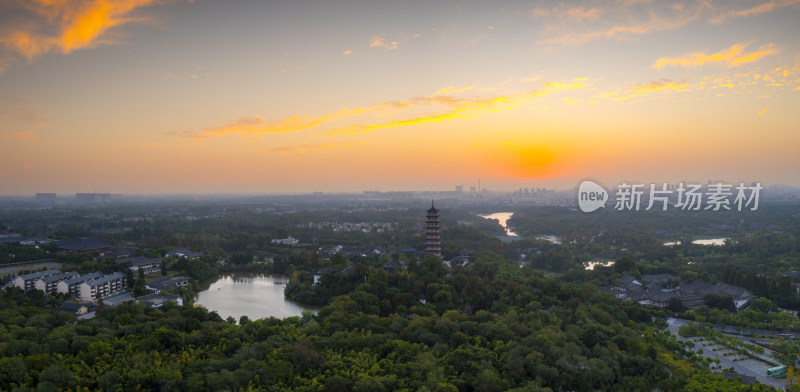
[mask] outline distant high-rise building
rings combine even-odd
[[[459,185],[455,187],[455,191],[461,193],[459,192],[463,192],[463,185]]]
[[[52,201],[56,199],[56,193],[36,193],[35,196],[36,200],[43,201]]]
[[[439,220],[439,211],[435,208],[432,200],[432,206],[427,212],[426,233],[426,246],[425,248],[426,254],[434,256],[441,257],[441,240],[440,238],[441,232]]]
[[[107,193],[76,193],[76,201],[84,203],[106,202],[111,201],[112,195]]]

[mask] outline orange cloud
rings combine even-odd
[[[710,4],[703,1],[690,7],[675,7],[667,2],[655,2],[646,5],[646,9],[641,12],[632,11],[631,7],[622,3],[617,3],[597,12],[581,9],[575,9],[553,14],[561,17],[561,22],[546,26],[546,34],[552,36],[539,41],[542,45],[568,45],[573,46],[582,45],[598,39],[626,39],[636,36],[644,35],[654,32],[678,29],[699,18]],[[601,13],[614,16],[613,20],[608,23],[604,20],[594,21]],[[538,16],[536,11],[533,16]]]
[[[24,142],[33,141],[38,141],[41,139],[33,131],[29,131],[27,132],[16,132],[0,136],[6,142],[14,140],[19,140]]]
[[[299,131],[309,129],[337,119],[346,118],[370,112],[383,112],[389,110],[404,110],[419,106],[441,105],[456,106],[476,100],[473,98],[458,98],[447,96],[428,96],[424,97],[417,97],[401,101],[393,101],[379,102],[368,106],[342,110],[315,117],[307,116],[294,116],[278,121],[269,121],[259,116],[246,117],[222,126],[207,129],[197,132],[184,132],[178,135],[190,139],[195,139],[199,142],[205,139],[231,134],[250,135]]]
[[[690,89],[691,85],[688,83],[681,81],[675,81],[662,78],[663,79],[642,84],[638,84],[633,87],[626,90],[624,95],[620,95],[619,91],[612,92],[598,95],[592,98],[610,98],[616,101],[626,101],[635,98],[646,97],[652,94],[668,94],[674,92],[682,92]]]
[[[26,124],[42,126],[43,122],[42,116],[38,112],[35,105],[32,105],[24,101],[16,99],[0,99],[0,119],[12,119]]]
[[[297,116],[293,116],[281,121],[276,121],[270,122],[259,116],[246,117],[232,123],[219,127],[207,129],[199,133],[189,133],[183,135],[191,138],[204,139],[215,136],[221,136],[227,134],[253,134],[274,133],[296,131],[308,129],[342,116],[357,114],[362,110],[361,108],[343,110],[317,117]]]
[[[585,78],[577,78],[572,81],[573,83],[553,82],[542,83],[543,86],[552,87],[556,89],[560,89],[569,90],[584,87],[584,84],[580,83],[575,83],[586,80]]]
[[[732,10],[717,16],[709,20],[712,23],[722,23],[728,20],[737,18],[744,17],[766,13],[778,9],[797,4],[800,4],[800,0],[780,0],[776,1],[770,1],[742,10]]]
[[[425,116],[399,120],[393,120],[375,124],[367,125],[358,125],[341,128],[333,131],[335,133],[351,133],[366,132],[378,129],[393,128],[404,126],[410,126],[425,123],[446,121],[461,118],[478,116],[487,111],[497,111],[514,107],[514,106],[529,102],[533,99],[554,91],[553,89],[527,92],[508,96],[495,96],[486,98],[480,97],[471,97],[468,99],[446,101],[450,104],[455,104],[457,108],[444,112]],[[431,101],[435,101],[435,98],[430,98]],[[424,102],[429,99],[423,99]]]
[[[390,50],[393,50],[398,48],[399,43],[395,41],[387,42],[383,35],[375,35],[369,43],[369,47],[381,47],[386,48]]]
[[[178,135],[200,143],[206,139],[232,134],[251,135],[298,131],[310,129],[329,122],[370,113],[385,113],[389,111],[403,111],[422,106],[443,106],[452,108],[419,117],[397,119],[371,124],[352,125],[338,128],[329,132],[338,133],[352,133],[365,132],[380,129],[414,125],[429,122],[440,122],[460,118],[478,116],[485,112],[489,112],[510,109],[518,105],[531,102],[535,98],[553,92],[584,87],[585,78],[577,78],[569,82],[557,82],[543,83],[548,89],[530,91],[512,95],[456,97],[448,95],[440,95],[416,97],[404,100],[378,102],[367,106],[345,109],[320,116],[294,116],[278,121],[269,121],[259,116],[246,117],[225,125],[194,132],[183,132]],[[438,91],[438,93],[453,92],[461,92],[473,89],[474,85],[456,90],[450,86]],[[572,99],[568,103],[575,103],[579,101]]]
[[[39,167],[39,165],[34,163],[26,162],[24,163],[23,164],[23,172],[28,172],[34,169]]]
[[[581,6],[577,7],[568,7],[570,8],[563,7],[552,9],[535,8],[530,13],[535,17],[539,18],[544,17],[554,17],[554,16],[571,19],[579,22],[586,20],[597,20],[602,12],[599,8],[593,8],[587,9]]]
[[[341,53],[344,55],[349,55],[353,53],[352,50],[346,50]]]
[[[675,90],[683,90],[688,88],[691,86],[687,83],[681,82],[676,82],[669,79],[660,79],[660,80],[651,82],[637,86],[629,91],[634,92],[647,92],[652,91]]]
[[[757,61],[766,56],[778,53],[778,50],[771,44],[762,46],[756,51],[748,53],[743,53],[748,44],[736,44],[725,50],[710,54],[703,52],[689,53],[677,58],[660,57],[652,67],[658,69],[668,66],[680,66],[688,68],[695,68],[707,64],[721,64],[730,68]]]
[[[0,30],[0,44],[31,61],[38,56],[53,51],[67,54],[80,49],[91,48],[100,43],[108,43],[110,40],[101,41],[111,28],[137,20],[131,16],[134,10],[150,5],[160,0],[104,0],[80,1],[52,0],[35,0],[21,4],[22,9],[17,10],[20,17],[11,20],[6,27]]]

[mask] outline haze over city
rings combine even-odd
[[[624,181],[646,183],[718,180],[800,185],[800,135],[797,131],[800,99],[800,1],[647,1],[525,2],[317,2],[104,0],[82,1],[3,1],[0,14],[0,195],[31,195],[36,192],[187,193],[249,193],[429,189],[448,189],[464,184],[499,190],[535,186],[570,188],[587,176],[611,185]]]

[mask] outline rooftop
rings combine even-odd
[[[74,277],[70,279],[65,280],[65,282],[69,285],[77,284],[90,280],[102,277],[103,275],[102,273],[98,272],[88,274]]]
[[[125,278],[124,274],[118,272],[110,275],[106,275],[101,278],[96,279],[86,283],[91,285],[94,286],[100,285],[105,283],[115,281],[115,280]]]
[[[63,280],[70,279],[78,276],[80,275],[76,272],[72,271],[73,272],[67,272],[56,274],[50,275],[46,277],[42,278],[42,280],[46,283],[57,282]]]
[[[48,276],[61,273],[62,272],[58,269],[49,269],[51,270],[47,270],[39,272],[23,275],[18,276],[25,280],[30,280],[37,279]]]
[[[59,248],[63,250],[78,251],[89,251],[93,250],[111,248],[111,244],[109,244],[96,238],[90,237],[86,238],[79,238],[70,240],[60,241],[59,244]]]

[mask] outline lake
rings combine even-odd
[[[202,305],[210,311],[215,311],[223,318],[231,316],[238,320],[243,314],[252,320],[269,317],[284,318],[294,316],[300,316],[303,310],[311,310],[316,312],[318,308],[297,303],[284,298],[284,288],[289,281],[288,277],[279,275],[243,274],[234,275],[221,275],[215,280],[210,281],[208,288],[198,293],[195,303]]]
[[[486,215],[479,215],[480,217],[488,219],[494,219],[498,220],[500,225],[505,229],[506,235],[513,237],[519,236],[512,229],[507,226],[507,221],[512,217],[513,213],[509,212],[499,212],[495,213]]]
[[[703,245],[711,245],[722,246],[728,238],[711,238],[707,239],[699,239],[693,240],[692,244]],[[663,244],[669,246],[679,245],[681,241],[670,241]]]
[[[585,269],[588,270],[592,270],[596,267],[598,266],[607,267],[613,265],[614,261],[608,260],[604,260],[606,261],[589,261],[584,263],[585,265]]]

